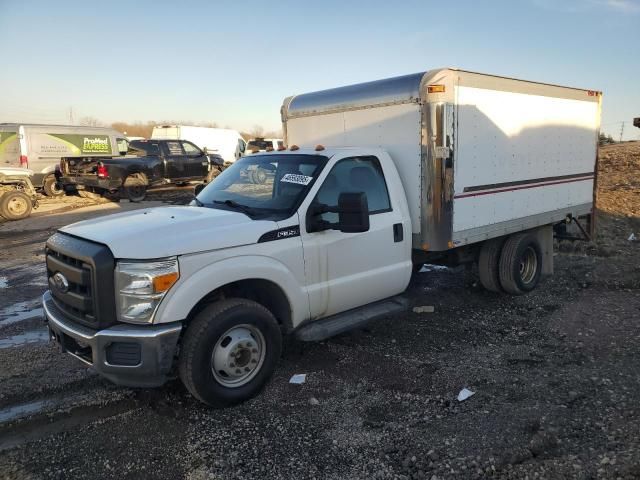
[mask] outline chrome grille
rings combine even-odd
[[[46,248],[46,256],[47,273],[50,290],[57,306],[67,315],[73,319],[82,323],[92,325],[96,323],[95,306],[93,296],[93,287],[92,282],[93,274],[91,266],[81,260],[62,253],[50,247]],[[68,281],[68,287],[65,291],[57,285],[54,277],[58,272]]]

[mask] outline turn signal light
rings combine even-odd
[[[28,166],[28,157],[25,155],[21,155],[20,158],[20,163],[21,167],[27,168]]]
[[[155,293],[159,293],[167,291],[179,278],[179,274],[176,272],[173,272],[158,276],[153,278],[153,287]]]
[[[428,93],[444,93],[445,91],[445,86],[443,85],[429,85],[427,88]]]
[[[290,151],[295,151],[299,150],[299,146],[295,145],[293,145],[290,147]]]
[[[319,144],[315,147],[315,151],[321,151],[325,150],[325,147],[323,145]]]

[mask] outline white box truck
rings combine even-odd
[[[200,127],[181,125],[162,125],[153,127],[151,139],[163,139],[186,140],[192,142],[205,152],[219,154],[227,164],[233,163],[244,155],[246,151],[246,142],[236,130],[219,128]]]
[[[34,187],[43,189],[47,196],[62,196],[65,192],[56,184],[55,171],[62,158],[78,161],[85,159],[108,158],[125,155],[128,149],[128,142],[125,136],[112,128],[81,126],[34,124],[2,123],[0,127],[0,166],[28,168],[34,172],[32,179]]]
[[[188,206],[162,207],[113,215],[63,227],[47,241],[46,258],[50,289],[42,299],[51,334],[65,350],[119,385],[161,385],[175,366],[190,393],[211,406],[225,406],[255,396],[269,378],[281,353],[282,335],[294,333],[303,340],[319,340],[345,331],[371,319],[407,308],[400,295],[408,286],[414,268],[423,262],[478,263],[482,284],[490,290],[519,294],[532,290],[553,267],[552,241],[554,229],[564,233],[567,222],[578,222],[584,232],[593,227],[592,216],[601,92],[543,84],[449,69],[440,70],[289,97],[283,102],[282,118],[289,149],[246,156],[227,169]],[[267,170],[265,183],[253,184],[243,171]]]

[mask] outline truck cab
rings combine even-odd
[[[52,334],[70,354],[76,355],[115,382],[127,385],[158,385],[164,382],[173,364],[173,355],[180,342],[182,358],[207,357],[196,365],[185,359],[182,376],[194,395],[212,405],[228,404],[254,394],[265,381],[264,375],[252,382],[264,363],[273,364],[280,354],[280,332],[291,332],[308,323],[396,295],[407,287],[412,271],[410,226],[407,203],[396,167],[384,149],[324,149],[318,148],[250,155],[238,161],[202,191],[190,206],[147,209],[74,224],[62,229],[47,242],[47,266],[51,287],[43,302]],[[227,331],[207,333],[212,308],[230,307],[236,323],[223,323]],[[241,172],[250,167],[275,169],[274,175],[262,185],[251,184]],[[250,358],[238,373],[233,360],[242,354]],[[225,339],[236,346],[231,351],[223,344]],[[246,344],[240,338],[252,344],[254,348],[237,347]],[[210,384],[219,386],[211,392]]]

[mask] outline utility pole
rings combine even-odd
[[[72,126],[74,122],[73,119],[73,108],[71,107],[69,107],[69,121]]]
[[[620,133],[620,142],[622,142],[622,140],[624,129],[625,121],[622,121]]]

